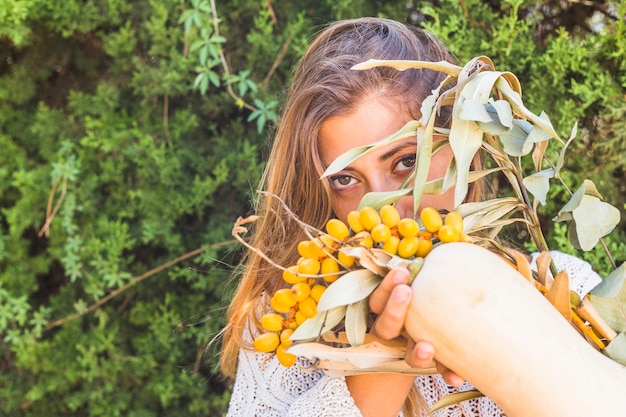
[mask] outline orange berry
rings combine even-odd
[[[281,303],[277,301],[275,297],[272,297],[270,301],[270,305],[272,308],[274,310],[281,313],[286,313],[290,312],[292,306],[281,304]]]
[[[342,266],[346,268],[350,268],[355,263],[356,259],[354,257],[347,255],[344,253],[340,251],[337,256],[339,262]]]
[[[377,225],[381,223],[381,219],[379,214],[374,208],[370,207],[363,207],[360,211],[360,222],[366,230],[370,231]]]
[[[291,292],[295,300],[299,302],[309,297],[311,289],[309,285],[305,282],[295,283],[291,288]]]
[[[297,325],[300,326],[308,317],[305,316],[302,312],[298,311],[297,311],[295,315],[295,320]]]
[[[389,205],[384,205],[380,210],[380,215],[382,223],[386,225],[387,227],[391,228],[395,226],[399,223],[400,219],[400,215],[398,211],[395,206]]]
[[[274,333],[265,333],[256,337],[253,343],[254,348],[259,352],[267,353],[273,351],[279,346],[280,340],[278,334]]]
[[[461,232],[457,229],[450,225],[443,225],[440,229],[438,235],[440,241],[445,243],[458,242],[461,236]]]
[[[360,221],[360,213],[357,209],[348,213],[347,220],[351,230],[355,233],[358,233],[364,230],[364,228]]]
[[[409,236],[401,239],[398,246],[397,254],[401,257],[407,259],[413,257],[416,253],[419,246],[419,238],[415,236]]]
[[[455,211],[452,211],[447,214],[446,215],[444,219],[444,225],[448,225],[453,227],[455,229],[462,233],[464,229],[463,220],[463,219],[459,213]]]
[[[420,214],[420,218],[426,230],[432,233],[437,232],[441,227],[443,222],[441,217],[438,211],[431,207],[427,207],[422,210]]]
[[[297,301],[295,299],[292,294],[290,289],[284,288],[276,291],[272,297],[273,300],[278,304],[289,308],[295,305]],[[284,311],[276,310],[282,312]]]
[[[329,235],[338,240],[342,241],[349,236],[349,230],[344,222],[338,219],[330,219],[326,225],[326,229]]]
[[[303,274],[311,275],[315,275],[319,273],[320,269],[320,262],[316,259],[309,258],[301,262],[298,266],[298,273]]]
[[[397,227],[398,231],[402,237],[407,237],[414,236],[418,233],[419,229],[419,225],[414,219],[410,218],[404,218],[399,221]]]
[[[308,298],[298,303],[298,312],[302,313],[305,317],[310,318],[315,316],[317,312],[317,303],[312,297],[308,297]]]
[[[424,258],[432,249],[433,244],[431,240],[423,237],[419,237],[419,243],[418,248],[416,252],[416,256],[419,257]]]
[[[304,258],[314,258],[317,256],[316,255],[313,248],[311,248],[311,241],[307,240],[298,243],[297,250],[300,256]]]
[[[400,241],[399,237],[391,235],[383,244],[382,249],[386,252],[392,255],[396,255],[397,254]]]
[[[305,281],[307,279],[306,277],[297,275],[299,269],[298,265],[293,265],[284,270],[282,274],[283,279],[286,283],[290,284],[294,284],[296,283]]]
[[[298,358],[294,355],[290,353],[286,352],[286,347],[281,344],[276,349],[276,356],[279,362],[285,367],[290,367],[294,365],[297,359]]]
[[[327,258],[322,261],[321,267],[321,271],[322,277],[326,282],[333,282],[340,277],[338,273],[340,269],[338,262],[333,258]],[[332,275],[326,275],[330,273]]]
[[[386,225],[381,223],[381,224],[376,225],[371,231],[371,237],[374,242],[379,243],[383,243],[391,236],[391,232],[389,227]]]
[[[293,343],[293,341],[289,339],[294,332],[294,330],[292,329],[283,329],[280,333],[279,340],[280,338],[280,344],[284,346],[286,348],[290,347]]]
[[[260,321],[261,325],[265,330],[270,331],[279,331],[283,329],[283,318],[281,315],[274,313],[267,313],[262,316]]]
[[[325,292],[326,288],[324,285],[319,284],[315,284],[311,289],[310,291],[310,295],[317,303],[320,299],[324,292]]]

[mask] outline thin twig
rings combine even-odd
[[[257,110],[257,108],[244,101],[242,97],[238,96],[234,91],[231,84],[227,83],[226,86],[227,91],[229,94],[235,101],[243,103],[243,107],[251,111]],[[214,30],[216,36],[220,36],[219,27],[219,21],[215,4],[215,0],[210,0],[211,6]],[[230,77],[231,73],[222,48],[218,46],[218,51],[221,63],[226,77]]]
[[[40,238],[45,234],[47,238],[49,235],[49,229],[53,220],[56,216],[64,199],[66,193],[67,185],[67,179],[63,178],[61,193],[53,210],[51,211],[52,204],[60,178],[54,183],[54,184],[51,190],[48,202],[46,213],[46,219],[45,223],[40,230],[38,234]]]
[[[146,279],[176,264],[193,257],[209,249],[214,249],[230,245],[236,242],[230,240],[199,248],[180,256],[175,259],[165,263],[131,280],[124,285],[118,288],[85,309],[79,312],[67,316],[61,319],[51,322],[41,330],[44,332],[53,329],[89,313],[95,310],[118,295],[124,292],[133,286]]]
[[[268,84],[270,79],[278,67],[280,63],[283,59],[287,52],[292,39],[295,33],[293,30],[283,44],[273,63],[271,67],[261,84],[263,88],[266,88]]]

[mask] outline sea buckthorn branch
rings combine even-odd
[[[334,218],[327,223],[325,232],[301,222],[281,200],[284,208],[306,233],[308,239],[297,246],[301,259],[296,264],[284,268],[263,257],[283,271],[283,278],[289,287],[272,294],[271,304],[275,311],[260,321],[265,331],[254,344],[257,350],[274,353],[286,367],[295,362],[295,353],[324,358],[336,372],[379,372],[384,369],[397,371],[396,364],[387,369],[385,364],[402,359],[402,352],[391,353],[378,345],[366,347],[388,358],[382,361],[374,355],[365,355],[362,347],[366,344],[368,320],[367,298],[391,268],[405,265],[415,277],[431,247],[448,242],[466,241],[485,246],[499,254],[530,281],[587,340],[602,351],[616,338],[615,326],[608,326],[587,297],[579,304],[572,303],[566,274],[556,270],[548,254],[537,210],[548,194],[549,180],[554,178],[563,183],[559,172],[563,165],[566,148],[575,136],[575,127],[567,141],[560,139],[545,114],[536,115],[526,108],[521,99],[521,86],[513,73],[495,71],[490,58],[477,56],[462,68],[451,64],[413,61],[370,61],[353,67],[358,70],[384,65],[400,69],[427,68],[445,72],[448,76],[422,104],[420,120],[411,121],[397,132],[372,144],[349,150],[330,164],[322,178],[338,172],[362,156],[400,140],[416,136],[417,165],[399,190],[364,195],[357,211],[348,214],[347,225]],[[575,229],[587,220],[583,214],[598,206],[610,215],[590,237],[577,235],[575,245],[588,249],[616,225],[615,211],[608,208],[591,182],[585,181],[558,215],[556,221],[571,221]],[[532,272],[524,258],[498,243],[496,237],[503,228],[514,223],[524,223],[541,254],[538,272]],[[423,194],[443,192],[455,186],[455,211],[441,214],[434,208],[423,208],[419,218],[399,219],[393,205],[401,198],[412,194],[416,211]],[[513,195],[477,202],[463,202],[471,183],[499,171],[510,183]],[[443,178],[426,181],[431,156],[448,144],[453,150],[454,160]],[[338,353],[344,362],[331,359],[337,357],[324,334],[342,328],[351,350]],[[470,166],[480,149],[492,157],[495,168],[473,171]],[[451,106],[452,121],[449,128],[436,125],[437,115],[443,106]],[[551,162],[545,153],[550,139],[562,145],[556,163]],[[529,175],[523,173],[521,157],[532,156],[534,172]],[[448,232],[447,222],[457,224],[455,231]],[[606,290],[597,294],[606,296]]]

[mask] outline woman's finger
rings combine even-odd
[[[423,341],[415,342],[409,338],[407,346],[407,354],[405,359],[410,366],[416,368],[426,368],[431,366],[433,362],[434,358],[435,349],[430,343]]]
[[[377,335],[385,339],[395,338],[401,334],[404,327],[405,318],[412,298],[412,291],[411,287],[405,284],[401,284],[395,286],[391,292],[386,304],[374,323],[372,331]]]
[[[395,287],[408,283],[410,277],[408,269],[399,267],[392,270],[385,276],[383,280],[374,292],[370,295],[369,300],[370,310],[376,314],[381,314],[385,308]]]
[[[445,382],[452,386],[457,387],[464,383],[464,379],[441,363],[438,362],[436,363],[438,372],[441,374]]]

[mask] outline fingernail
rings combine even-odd
[[[432,353],[431,351],[422,348],[418,350],[417,355],[419,359],[427,359],[431,357]]]
[[[403,284],[407,282],[408,282],[408,277],[409,275],[407,270],[406,273],[401,269],[397,268],[393,270],[394,274],[393,275],[393,280],[395,284]]]
[[[394,299],[399,302],[403,302],[409,299],[411,295],[411,292],[409,288],[403,287],[396,287],[393,293]]]

